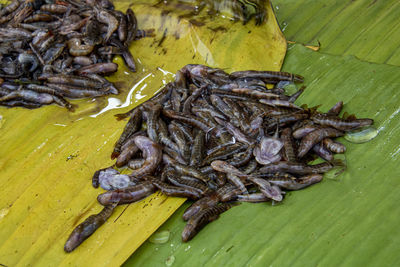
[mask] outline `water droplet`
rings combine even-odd
[[[9,213],[10,209],[11,208],[4,208],[0,210],[0,221],[2,219]]]
[[[166,266],[172,266],[175,260],[175,256],[172,255],[168,257],[165,262]]]
[[[349,132],[343,137],[348,141],[354,143],[364,143],[369,141],[373,139],[378,135],[378,131],[376,128],[372,127],[368,127],[368,128],[353,132]]]
[[[170,235],[170,231],[166,230],[162,231],[156,232],[149,238],[149,242],[153,243],[154,244],[163,244],[167,242],[168,242]]]
[[[1,129],[5,121],[5,120],[1,114],[0,116],[0,129]]]
[[[280,27],[283,29],[280,29],[284,32],[286,29],[288,24],[286,23],[288,22],[284,22],[282,23],[283,27]]]
[[[187,252],[191,247],[189,244],[185,249],[185,252]]]

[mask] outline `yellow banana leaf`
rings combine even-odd
[[[245,24],[231,21],[221,16],[201,19],[181,17],[182,12],[165,12],[164,7],[148,1],[115,1],[116,8],[125,11],[128,5],[136,12],[140,29],[155,29],[156,36],[135,41],[130,48],[138,63],[138,73],[131,73],[123,65],[121,58],[114,59],[119,65],[119,72],[109,78],[121,88],[121,94],[115,97],[73,101],[78,107],[73,114],[57,106],[46,106],[36,110],[0,108],[0,185],[2,189],[0,196],[0,264],[8,266],[67,266],[119,266],[185,201],[180,198],[167,198],[159,192],[138,203],[118,207],[111,218],[76,250],[69,254],[63,251],[64,244],[71,231],[88,216],[102,210],[95,197],[103,191],[91,187],[91,176],[96,170],[111,165],[110,154],[127,121],[115,121],[114,114],[124,112],[149,98],[166,83],[171,81],[175,72],[186,64],[197,63],[223,68],[229,71],[253,69],[280,70],[286,50],[286,42],[275,19],[272,9],[267,5],[267,22],[256,28],[253,22]]]

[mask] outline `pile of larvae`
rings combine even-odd
[[[135,62],[128,48],[130,43],[134,40],[144,36],[146,31],[138,30],[136,17],[130,8],[125,13],[115,10],[113,4],[107,0],[27,0],[15,0],[0,11],[0,105],[10,107],[21,106],[27,108],[37,108],[43,105],[54,103],[71,110],[73,106],[64,98],[80,98],[95,97],[110,94],[118,94],[118,91],[112,83],[106,80],[104,76],[117,71],[118,65],[112,62],[113,55],[122,55],[126,65],[131,71],[135,72]]]
[[[159,190],[168,196],[183,197],[196,201],[184,212],[183,218],[187,223],[182,234],[182,240],[186,242],[193,238],[201,228],[238,202],[251,202],[282,201],[286,190],[298,190],[321,181],[324,173],[334,168],[344,171],[345,163],[334,159],[333,153],[345,153],[346,147],[333,139],[348,132],[372,124],[372,119],[356,119],[354,115],[346,118],[339,118],[343,103],[339,102],[326,113],[319,113],[316,108],[300,107],[293,103],[303,91],[304,87],[288,97],[280,85],[284,83],[303,82],[302,76],[282,72],[260,71],[240,71],[229,74],[222,70],[201,65],[186,65],[175,75],[175,81],[168,84],[153,98],[125,114],[116,114],[119,119],[129,116],[129,120],[111,155],[116,161],[115,165],[97,171],[93,177],[93,187],[100,186],[107,191],[99,195],[97,201],[105,207],[100,213],[89,217],[74,230],[65,245],[65,251],[70,252],[92,234],[112,213],[115,206],[139,201]],[[116,168],[127,166],[132,170],[129,175],[121,174]],[[310,165],[318,157],[325,159],[322,163]],[[274,84],[275,88],[267,90],[266,84]]]

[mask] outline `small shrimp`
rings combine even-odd
[[[103,9],[99,9],[95,7],[95,11],[96,17],[98,21],[107,25],[108,26],[106,35],[104,39],[104,43],[107,43],[111,36],[118,28],[119,22],[112,14],[107,11]]]
[[[206,165],[211,163],[212,161],[221,159],[225,159],[242,151],[246,149],[246,145],[238,142],[233,144],[227,143],[226,143],[219,145],[208,151],[208,155],[204,158],[202,165]]]
[[[293,162],[288,162],[282,161],[270,164],[263,167],[259,169],[258,173],[254,175],[258,174],[262,175],[266,173],[276,173],[276,172],[296,174],[304,175],[311,174],[324,173],[330,170],[335,167],[341,167],[345,168],[344,162],[340,160],[334,160],[330,162],[324,162],[319,164],[311,165],[307,165],[303,163]]]
[[[133,171],[130,175],[130,177],[141,177],[145,175],[151,175],[158,166],[162,159],[162,151],[161,146],[153,141],[147,137],[143,136],[136,136],[134,139],[136,146],[142,151],[145,158],[145,162],[143,166],[139,169]]]
[[[186,140],[186,139],[183,133],[180,129],[175,123],[172,123],[168,125],[168,128],[171,136],[177,145],[179,149],[179,152],[186,162],[189,160],[190,156],[190,147]]]
[[[325,138],[330,137],[339,137],[344,135],[345,134],[341,131],[333,128],[323,128],[311,132],[303,138],[302,138],[298,151],[298,157],[300,158],[304,156],[314,145],[320,142]]]
[[[257,203],[270,201],[270,198],[269,198],[262,193],[251,193],[253,194],[241,195],[237,195],[237,201],[242,202],[244,202]]]
[[[282,192],[274,187],[267,181],[261,178],[253,177],[254,176],[249,176],[247,179],[256,185],[257,185],[261,192],[262,193],[267,197],[271,199],[279,202],[283,200]]]
[[[113,94],[118,94],[119,92],[117,88],[110,82],[105,78],[97,74],[93,73],[91,74],[86,74],[85,76],[90,79],[95,80],[102,84],[101,90],[106,91]]]
[[[234,201],[237,199],[237,195],[241,194],[241,189],[240,189],[236,186],[229,183],[226,183],[216,191],[216,193],[220,202],[227,202]]]
[[[171,97],[170,100],[172,105],[172,109],[175,111],[179,112],[180,111],[181,103],[181,96],[178,91],[174,88],[171,93]]]
[[[311,124],[307,124],[295,130],[292,134],[295,139],[300,139],[304,137],[310,133],[318,129],[320,129],[323,127],[316,125]]]
[[[280,81],[286,81],[303,82],[304,78],[302,76],[285,72],[263,71],[238,71],[230,74],[229,76],[231,79],[246,78],[253,78],[260,79],[268,83],[277,83]]]
[[[29,16],[31,15],[34,10],[33,5],[30,1],[23,1],[19,7],[15,12],[15,14],[13,13],[11,14],[14,14],[9,24],[14,26],[18,25],[22,22]]]
[[[241,194],[248,194],[248,192],[244,184],[241,179],[237,176],[233,174],[227,173],[226,176],[227,179],[234,185],[239,189]]]
[[[114,149],[111,155],[111,159],[114,159],[120,155],[121,149],[122,146],[127,139],[133,134],[140,129],[140,128],[142,121],[142,112],[140,108],[137,108],[133,110],[133,111],[128,122],[125,127],[120,137],[116,143],[114,147]]]
[[[249,160],[251,161],[247,164],[248,165],[244,167],[240,170],[245,174],[248,174],[253,173],[256,169],[258,165],[256,161],[254,160]]]
[[[115,63],[109,62],[111,63],[98,63],[86,66],[83,67],[75,71],[79,75],[95,74],[99,74],[108,75],[117,71],[118,67],[119,66]]]
[[[211,182],[209,177],[205,175],[195,168],[193,167],[182,164],[179,163],[168,156],[164,154],[163,156],[163,160],[167,165],[171,165],[177,172],[181,174],[186,175],[192,176],[202,181],[207,184],[208,182],[208,184]]]
[[[122,42],[125,42],[127,37],[128,31],[127,21],[127,17],[120,11],[114,11],[114,13],[119,20],[119,23],[117,31],[119,40]]]
[[[41,11],[47,12],[55,14],[65,14],[67,12],[68,8],[68,7],[64,5],[54,4],[44,4],[46,5],[42,5],[40,8]]]
[[[186,221],[193,217],[195,215],[209,207],[212,206],[216,205],[219,201],[219,197],[217,194],[213,193],[200,199],[195,202],[185,210],[182,217],[184,221]]]
[[[243,173],[238,169],[226,162],[221,160],[216,160],[212,162],[211,163],[211,167],[215,170],[219,172],[222,172],[228,174],[232,174],[240,177],[243,181],[249,176]]]
[[[60,57],[64,50],[65,46],[64,44],[56,44],[55,46],[48,49],[45,53],[43,57],[43,59],[46,65],[49,65],[53,63],[56,59]]]
[[[344,153],[346,151],[346,147],[341,143],[333,140],[329,138],[326,138],[322,140],[323,145],[331,151],[335,153]]]
[[[224,204],[215,205],[207,208],[191,217],[185,227],[182,233],[182,242],[186,242],[192,239],[198,232],[200,230],[207,224],[217,219],[221,213],[225,212],[226,211],[232,207],[232,204],[222,203]]]
[[[94,45],[86,44],[82,44],[80,39],[76,38],[73,38],[69,40],[68,39],[67,44],[69,49],[69,53],[73,56],[84,56],[88,55],[93,51],[94,47]]]
[[[204,132],[199,130],[196,135],[192,148],[190,160],[190,166],[199,166],[202,161],[204,153],[205,135],[205,133]]]
[[[300,110],[301,108],[294,104],[290,102],[285,100],[275,99],[260,99],[259,102],[270,106],[277,107],[284,107],[289,108],[298,109]]]
[[[62,35],[67,35],[73,33],[80,30],[83,26],[85,26],[89,18],[82,19],[81,20],[79,16],[79,20],[75,22],[64,22],[64,26],[63,24],[59,29],[59,33]]]
[[[322,142],[315,144],[312,148],[312,149],[316,155],[317,155],[323,159],[327,161],[332,161],[333,159],[333,155],[330,150],[328,150],[324,145],[323,147]]]
[[[127,188],[121,189],[111,190],[99,195],[97,198],[98,201],[101,205],[106,206],[114,203],[118,203],[119,205],[124,204],[132,203],[143,199],[152,194],[156,191],[156,187],[149,181],[145,181],[138,184]]]
[[[92,59],[86,56],[78,56],[73,58],[73,63],[76,64],[83,66],[85,66],[92,65],[93,63]]]
[[[121,54],[121,50],[117,47],[113,46],[103,46],[98,48],[97,51],[99,55],[105,55],[109,56],[114,55],[119,55]]]
[[[114,38],[112,38],[110,43],[112,44],[110,45],[114,45],[118,47],[121,53],[121,55],[125,63],[125,64],[131,72],[136,72],[136,65],[133,57],[128,47],[125,45],[120,41]]]
[[[34,91],[30,90],[19,90],[11,92],[7,95],[0,97],[0,102],[3,102],[11,100],[18,98],[20,98],[26,101],[41,104],[50,104],[55,101],[54,100],[52,96],[48,94],[44,93],[38,93]]]
[[[165,146],[163,149],[163,150],[167,156],[171,157],[173,159],[177,162],[184,165],[187,165],[187,161],[182,157],[178,151],[179,151],[179,148],[178,148],[175,150]]]
[[[156,103],[150,102],[143,103],[143,107],[147,115],[147,133],[150,139],[154,141],[154,142],[158,142],[159,139],[158,134],[157,127],[160,113],[162,108],[160,104]]]
[[[370,119],[360,119],[348,120],[342,119],[336,116],[331,116],[323,114],[317,114],[311,117],[314,122],[319,124],[323,126],[327,126],[332,127],[338,130],[345,131],[349,131],[357,129],[362,127],[372,125],[374,120]]]
[[[24,23],[43,22],[47,22],[52,21],[56,18],[55,17],[49,14],[43,13],[37,13],[39,14],[35,14],[29,17],[24,20]]]
[[[208,192],[209,192],[209,188],[203,183],[201,182],[196,178],[188,176],[182,176],[178,175],[176,171],[172,169],[166,171],[166,176],[168,181],[172,184],[176,186],[179,186],[193,189],[197,191],[201,194],[204,195]]]
[[[279,97],[279,95],[273,93],[265,92],[261,92],[256,90],[245,88],[235,88],[231,90],[233,91],[231,92],[237,93],[237,94],[251,98],[260,99],[278,99]]]
[[[297,99],[304,91],[306,87],[304,86],[302,86],[299,90],[288,98],[288,101],[292,103],[294,103]]]
[[[216,117],[215,119],[220,125],[225,127],[228,131],[228,132],[234,136],[237,141],[242,142],[248,145],[252,145],[255,141],[253,140],[242,132],[241,130],[237,128],[229,122],[223,120]]]
[[[235,101],[231,99],[227,98],[223,98],[224,102],[231,108],[234,115],[237,118],[240,129],[245,132],[249,132],[251,126],[250,125],[250,119],[246,112],[244,112],[243,107]]]
[[[223,186],[227,183],[226,174],[221,172],[219,172],[216,174],[216,178],[215,180],[218,186],[218,187],[222,187]],[[211,170],[213,171],[212,167]],[[206,166],[209,167],[211,166]]]
[[[63,107],[65,107],[70,110],[73,110],[73,106],[66,100],[64,99],[63,94],[60,93],[54,89],[46,86],[43,86],[35,84],[28,84],[27,87],[29,89],[36,92],[41,93],[49,94],[53,96],[53,101],[59,105]]]
[[[210,99],[214,107],[222,113],[230,118],[235,118],[235,117],[230,107],[218,96],[213,94],[213,95],[210,96]]]
[[[184,187],[172,186],[158,180],[153,180],[152,182],[154,186],[161,190],[161,192],[168,196],[181,197],[197,200],[198,199],[200,199],[201,195],[198,191],[192,188],[188,187]]]
[[[135,155],[139,150],[139,149],[136,145],[133,138],[132,141],[128,140],[121,148],[121,152],[119,156],[117,157],[116,166],[117,167],[121,167],[127,164],[134,154]]]
[[[226,120],[228,119],[224,114],[217,110],[212,107],[211,107],[193,106],[191,110],[192,112],[192,113],[196,114],[202,112],[202,113],[206,112],[210,114],[211,116],[220,118],[224,120]]]
[[[327,114],[331,115],[335,115],[335,116],[339,115],[343,107],[343,101],[340,101],[336,103],[327,113]]]
[[[168,129],[164,121],[160,118],[159,117],[158,124],[158,132],[159,140],[161,143],[175,151],[179,151],[179,147],[169,138]]]
[[[128,163],[128,167],[132,169],[133,170],[135,170],[141,168],[144,164],[145,160],[143,159],[136,159],[134,160],[130,160]]]
[[[319,182],[323,179],[323,175],[319,174],[309,174],[311,175],[304,176],[298,179],[292,179],[283,177],[279,177],[267,179],[271,184],[276,185],[284,189],[289,190],[299,190]]]
[[[79,246],[83,242],[95,232],[100,226],[106,222],[106,221],[112,214],[116,205],[112,203],[111,205],[105,206],[100,213],[93,215],[89,216],[86,220],[77,226],[72,232],[68,238],[66,242],[64,247],[64,251],[68,253],[71,252]]]
[[[282,130],[281,134],[281,138],[283,143],[284,149],[284,157],[287,161],[296,162],[297,160],[296,154],[295,152],[295,148],[292,136],[292,132],[291,128],[286,128]]]
[[[77,76],[60,74],[44,74],[38,78],[40,79],[38,80],[45,80],[49,83],[60,84],[66,84],[74,86],[83,87],[101,88],[105,85],[104,84],[96,80],[86,77]]]
[[[199,87],[201,88],[198,88],[188,97],[187,98],[184,102],[183,107],[182,109],[183,113],[190,114],[192,103],[200,96],[202,92],[205,88],[203,87]]]
[[[19,0],[15,0],[13,1],[9,4],[3,8],[1,9],[0,10],[0,17],[2,17],[8,13],[11,13],[15,11],[20,5],[21,4]]]
[[[87,44],[95,46],[96,45],[98,45],[102,43],[102,38],[101,36],[100,23],[96,21],[98,20],[93,19],[89,19],[86,24],[85,28],[84,29],[85,35],[84,39]]]
[[[8,39],[12,40],[19,39],[31,39],[32,37],[32,33],[29,31],[19,28],[0,28],[0,37],[5,38],[1,41],[4,41]]]
[[[178,120],[188,124],[196,127],[200,129],[206,133],[210,132],[212,130],[207,124],[207,123],[191,115],[185,114],[171,110],[163,109],[162,111],[163,115],[169,118]]]
[[[106,95],[110,94],[112,92],[105,90],[98,90],[94,88],[90,88],[86,89],[81,87],[79,87],[63,84],[46,83],[46,86],[55,89],[60,92],[63,96],[71,98],[77,98],[94,97]]]
[[[237,154],[231,159],[227,161],[229,164],[235,167],[239,167],[243,166],[249,162],[252,158],[253,154],[254,146],[248,146],[246,150]]]
[[[135,15],[132,9],[128,8],[126,12],[127,28],[127,34],[125,42],[125,44],[128,44],[136,38],[137,28],[137,20]]]

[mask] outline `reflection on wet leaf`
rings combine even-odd
[[[175,256],[172,255],[170,256],[166,259],[165,264],[167,266],[172,266],[175,261]]]
[[[379,133],[377,129],[373,127],[368,127],[368,128],[360,130],[361,131],[348,132],[344,137],[347,141],[358,144],[367,142],[375,138],[378,134]]]
[[[163,244],[167,242],[168,242],[170,235],[170,231],[166,230],[162,231],[155,232],[149,239],[149,243],[150,242],[154,244]]]
[[[0,130],[5,122],[5,120],[1,114],[0,117]]]

